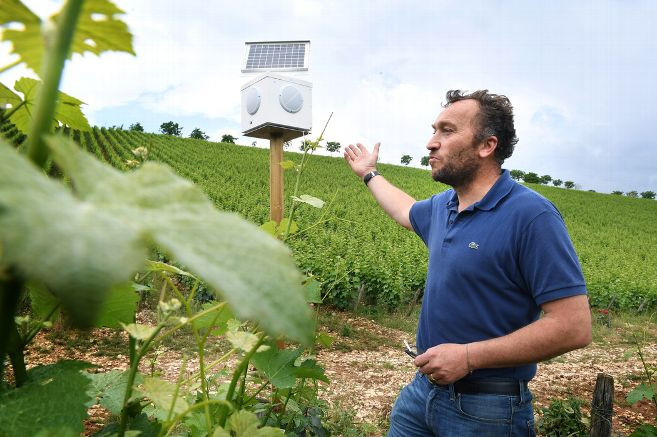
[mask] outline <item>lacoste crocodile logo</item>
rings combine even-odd
[[[479,245],[476,242],[472,241],[474,242],[470,242],[468,246],[470,249],[477,250],[479,249]]]

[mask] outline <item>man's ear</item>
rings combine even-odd
[[[497,147],[498,140],[496,136],[488,136],[481,144],[479,148],[479,156],[482,158],[486,158],[494,154]]]

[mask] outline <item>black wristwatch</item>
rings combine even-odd
[[[363,181],[365,184],[366,185],[368,184],[371,179],[380,174],[378,171],[371,171],[364,176]]]

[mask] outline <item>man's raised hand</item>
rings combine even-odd
[[[345,148],[344,157],[354,173],[361,179],[369,172],[376,170],[376,165],[378,158],[380,143],[376,143],[371,153],[361,144],[357,142],[356,146],[350,144],[349,146]]]

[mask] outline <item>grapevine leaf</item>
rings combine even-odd
[[[250,351],[254,347],[258,341],[258,337],[254,334],[249,332],[242,331],[232,332],[226,332],[226,339],[231,343],[234,348],[240,349],[246,352]]]
[[[233,431],[236,437],[281,437],[285,435],[284,431],[280,429],[267,426],[258,429],[259,424],[259,420],[255,414],[249,411],[241,410],[234,413],[229,419],[227,424],[227,428]],[[216,430],[212,437],[221,437],[230,434],[222,430]]]
[[[315,360],[308,359],[303,362],[300,366],[294,368],[294,375],[298,378],[305,378],[323,381],[323,382],[328,383],[330,382],[326,376],[323,368],[318,365]]]
[[[334,343],[335,339],[335,338],[323,332],[322,332],[317,335],[316,340],[320,344],[325,347],[329,347]]]
[[[213,433],[212,436],[213,437],[231,437],[231,434],[227,431],[221,428],[216,428]]]
[[[99,327],[120,328],[122,323],[129,323],[134,321],[139,296],[134,290],[130,282],[122,284],[118,284],[111,289],[101,307],[99,315],[95,322],[95,326]]]
[[[217,303],[213,302],[208,302],[202,305],[202,310],[207,310],[213,307],[217,308],[200,317],[192,322],[196,329],[212,328],[212,334],[217,335],[223,335],[228,329],[227,324],[228,320],[232,319],[235,317],[226,305],[217,307]]]
[[[125,12],[108,0],[86,0],[82,9],[72,44],[72,52],[82,54],[87,51],[98,55],[105,51],[122,51],[135,55],[132,45],[132,36],[124,22],[114,17]]]
[[[276,221],[272,220],[261,224],[260,228],[267,233],[272,236],[276,236],[277,234],[278,225]]]
[[[24,95],[24,104],[10,116],[10,121],[21,131],[26,134],[31,121],[37,96],[41,86],[41,82],[31,78],[23,77],[15,82],[14,89]],[[90,129],[88,122],[81,110],[80,106],[85,103],[77,99],[62,92],[58,92],[57,102],[52,123],[53,128],[57,126],[58,122],[75,129],[86,130]]]
[[[174,395],[176,391],[176,385],[156,377],[146,377],[143,384],[141,386],[141,392],[152,401],[155,406],[167,412],[171,409],[173,403],[173,414],[176,415],[180,414],[186,411],[189,407],[188,403],[181,397],[180,393],[176,396],[174,404]]]
[[[108,0],[88,0],[84,2],[74,35],[68,59],[75,53],[83,54],[88,51],[97,55],[105,51],[122,51],[134,54],[132,46],[132,36],[124,22],[114,17],[124,12]],[[4,30],[2,40],[12,42],[13,46],[11,53],[18,55],[22,61],[38,75],[42,74],[42,65],[46,43],[43,34],[41,20],[18,0],[3,0],[0,15],[0,25],[17,22],[22,24],[23,29],[19,30],[11,29]],[[59,16],[55,15],[49,21],[56,22]],[[50,31],[46,37],[50,37],[54,32]]]
[[[638,402],[644,398],[648,399],[652,399],[653,396],[655,396],[655,389],[647,383],[642,383],[634,389],[628,393],[626,399],[629,404],[634,404]]]
[[[288,248],[278,241],[268,237],[255,226],[232,213],[219,212],[201,190],[190,182],[175,175],[168,167],[147,161],[140,169],[129,173],[121,173],[98,161],[87,153],[80,150],[73,142],[62,140],[50,141],[55,161],[66,171],[83,200],[101,206],[114,217],[125,218],[127,226],[139,229],[141,235],[148,237],[223,295],[239,318],[256,320],[272,335],[284,334],[291,339],[307,343],[311,341],[312,329],[310,310],[305,303],[300,274],[295,265]]]
[[[92,379],[92,389],[91,393],[99,400],[99,404],[110,412],[115,415],[119,415],[123,407],[125,393],[128,381],[129,371],[109,370],[111,371],[93,374],[93,373],[88,374]],[[135,384],[141,384],[143,381],[143,376],[138,372],[135,377]]]
[[[53,314],[52,311],[59,303],[59,299],[47,290],[46,287],[39,283],[33,281],[28,285],[31,308],[34,314],[41,320],[45,321],[47,316],[52,313],[52,316],[47,320],[54,321],[59,317],[59,310],[56,310]]]
[[[84,369],[90,367],[90,364],[78,361],[60,361],[54,365],[40,366],[28,370],[28,382],[22,386],[4,393],[0,395],[0,429],[4,435],[21,436],[27,436],[36,435],[41,429],[63,429],[70,428],[78,434],[83,433],[83,421],[87,416],[87,409],[96,402],[88,392],[91,386],[91,377]]]
[[[280,162],[280,166],[284,169],[282,170],[289,170],[295,168],[295,164],[294,161],[288,160]]]
[[[657,427],[653,425],[646,424],[642,424],[628,436],[631,437],[657,437]]]
[[[321,295],[321,285],[315,278],[310,278],[304,285],[305,294],[307,303],[314,303],[319,304],[323,302]]]
[[[282,237],[285,233],[288,226],[289,220],[289,218],[283,218],[280,223],[278,227],[279,236],[280,234]],[[294,234],[299,231],[297,230],[299,229],[297,224],[295,221],[291,221],[289,233]]]
[[[152,336],[156,329],[156,327],[142,324],[135,323],[125,324],[121,323],[121,325],[126,332],[132,337],[138,340],[145,340]]]
[[[324,201],[315,197],[308,195],[304,194],[299,197],[293,196],[291,196],[293,200],[299,202],[308,204],[316,208],[322,208],[324,205]]]
[[[19,105],[22,101],[19,95],[16,94],[7,87],[4,84],[0,83],[0,105],[4,106],[5,105],[11,105],[12,109]]]
[[[0,26],[12,23],[18,23],[22,24],[23,29],[5,29],[2,33],[2,40],[11,42],[13,47],[10,53],[19,55],[21,61],[26,63],[28,67],[38,74],[41,74],[41,66],[45,43],[42,33],[40,18],[18,0],[3,0],[0,4]]]
[[[48,178],[15,150],[4,143],[0,143],[0,203],[5,211],[0,217],[0,242],[6,262],[13,264],[27,277],[44,283],[62,302],[75,321],[83,325],[91,325],[105,295],[114,284],[125,281],[140,265],[145,256],[145,247],[139,247],[137,230],[122,223],[109,211],[104,211],[96,205],[79,201],[65,186]]]
[[[253,365],[259,370],[265,374],[272,384],[278,388],[286,388],[293,387],[296,381],[295,374],[295,369],[293,364],[297,357],[299,357],[303,351],[302,349],[278,349],[272,345],[269,349],[255,354],[252,359]]]

